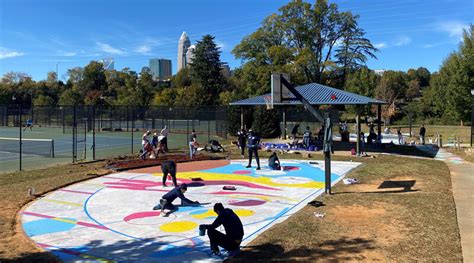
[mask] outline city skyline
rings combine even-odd
[[[189,2],[164,2],[159,4],[142,1],[127,6],[111,4],[107,1],[93,2],[94,8],[89,8],[89,1],[70,1],[66,3],[50,0],[39,2],[31,0],[23,0],[17,1],[8,0],[0,2],[0,75],[12,71],[28,73],[36,80],[45,79],[47,72],[55,70],[58,64],[59,79],[63,79],[67,69],[86,66],[91,60],[97,61],[102,58],[113,57],[115,69],[120,70],[126,67],[138,72],[147,65],[149,59],[159,57],[176,61],[176,41],[183,31],[187,31],[194,44],[206,34],[210,34],[216,37],[216,42],[222,51],[221,60],[227,62],[232,70],[241,65],[241,61],[236,59],[231,53],[232,49],[246,36],[254,32],[265,18],[275,12],[289,1],[256,2],[247,0],[237,2],[229,1],[224,5],[215,0],[206,0],[199,3]],[[340,11],[351,11],[360,16],[359,24],[366,31],[366,35],[379,50],[377,54],[379,60],[369,59],[367,64],[371,69],[402,70],[423,66],[432,71],[437,71],[443,60],[457,48],[463,31],[473,20],[473,1],[441,0],[434,2],[421,2],[413,0],[373,3],[369,1],[329,1],[338,4]],[[150,26],[156,10],[161,10],[160,15],[167,26]],[[173,63],[173,72],[177,73],[178,63]],[[182,4],[186,4],[187,8],[183,9]],[[127,16],[121,15],[128,10]],[[230,6],[234,12],[228,11]]]

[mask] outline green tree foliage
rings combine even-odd
[[[210,35],[205,35],[202,40],[197,42],[194,57],[190,66],[190,75],[193,83],[200,86],[192,88],[191,93],[196,92],[204,92],[201,94],[192,94],[193,98],[200,95],[204,97],[203,104],[199,105],[215,105],[219,94],[225,82],[225,79],[221,73],[220,51],[214,41],[214,37]],[[196,103],[200,99],[194,99],[192,103]]]
[[[382,116],[387,124],[389,124],[391,119],[396,113],[396,107],[395,103],[397,100],[404,99],[407,90],[406,75],[404,72],[398,71],[385,71],[380,80],[375,90],[375,94],[376,98],[387,102],[387,105],[382,105]]]
[[[261,71],[268,72],[284,69],[284,66],[290,66],[283,72],[292,73],[297,76],[303,75],[302,82],[324,82],[324,72],[340,64],[346,69],[357,67],[361,64],[365,63],[367,55],[375,57],[373,53],[377,50],[372,46],[369,40],[363,37],[365,33],[357,24],[358,17],[353,15],[349,12],[339,12],[336,4],[330,4],[325,0],[318,0],[313,6],[301,0],[296,0],[289,3],[279,9],[280,13],[271,15],[265,19],[261,28],[245,38],[233,50],[234,55],[246,62],[243,72],[249,72],[245,68],[249,62],[253,73],[255,68],[273,66]],[[270,79],[270,73],[265,78]]]
[[[470,90],[474,88],[474,51],[473,47],[474,37],[474,28],[471,24],[470,30],[464,32],[463,42],[460,45],[459,51],[451,54],[443,63],[438,74],[432,77],[431,82],[431,89],[434,94],[432,103],[435,107],[436,111],[441,113],[442,122],[451,122],[468,121],[470,118],[471,106],[471,97]]]
[[[253,114],[254,118],[252,124],[252,129],[260,133],[263,138],[271,138],[278,137],[281,133],[280,123],[281,119],[281,115],[277,109],[267,110],[265,107],[261,106],[259,107],[255,107]]]

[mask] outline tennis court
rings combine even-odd
[[[32,132],[28,129],[22,132],[22,169],[26,170],[36,168],[63,163],[68,163],[72,162],[73,150],[73,141],[72,132],[66,131],[65,134],[63,128],[41,127],[33,127]],[[138,153],[141,148],[141,137],[144,131],[128,132],[95,132],[95,159],[100,159],[133,153]],[[19,169],[19,127],[0,127],[0,172],[15,171]],[[93,151],[92,147],[94,138],[93,132],[86,132],[86,143],[78,143],[78,154],[77,158],[80,160],[93,160]],[[175,130],[171,130],[168,136],[168,148],[173,149],[187,147],[187,134],[183,131]],[[204,144],[208,138],[207,134],[198,135],[198,140]],[[51,140],[53,140],[54,154],[54,158],[51,157]]]

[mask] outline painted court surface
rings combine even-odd
[[[311,163],[304,161],[282,160],[284,171],[271,171],[264,161],[260,171],[245,168],[246,161],[213,161],[178,164],[178,183],[187,183],[189,186],[185,196],[192,200],[197,200],[203,204],[197,207],[179,206],[179,210],[166,217],[160,216],[160,212],[152,210],[159,200],[171,187],[166,188],[161,185],[162,175],[159,167],[113,174],[66,187],[51,193],[29,205],[22,213],[22,222],[24,231],[38,246],[50,251],[66,262],[80,261],[143,262],[156,262],[209,261],[209,242],[207,236],[198,236],[198,225],[212,223],[216,216],[212,208],[215,202],[220,202],[237,213],[243,222],[245,234],[242,245],[246,245],[264,231],[274,224],[282,221],[299,210],[323,192],[324,172],[323,162]],[[332,184],[337,183],[348,172],[359,164],[351,162],[332,162]],[[235,191],[223,190],[226,185],[236,186]],[[203,181],[192,181],[191,178],[201,178]],[[173,202],[179,204],[179,199]]]

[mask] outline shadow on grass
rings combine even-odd
[[[247,262],[278,261],[282,262],[295,261],[303,261],[326,260],[336,261],[355,260],[360,260],[364,259],[359,256],[350,256],[366,251],[375,249],[374,240],[358,238],[353,239],[344,238],[336,240],[329,240],[322,243],[318,244],[311,248],[303,246],[289,250],[285,250],[281,245],[268,243],[259,245],[245,247],[240,255],[234,258],[226,260],[225,262]]]
[[[397,145],[390,143],[386,144],[379,146],[375,144],[365,144],[365,151],[369,152],[394,154],[401,155],[423,157],[430,158],[434,158],[439,150],[438,146],[430,145],[417,146],[411,145]],[[352,149],[356,149],[356,143],[348,142],[334,142],[334,149],[340,151],[349,151]]]
[[[384,181],[379,185],[378,189],[387,189],[400,188],[404,188],[402,189],[397,190],[379,191],[372,191],[350,192],[346,191],[344,192],[336,192],[332,194],[351,194],[355,193],[368,194],[378,194],[397,193],[416,192],[420,190],[411,188],[416,184],[416,180],[401,180],[397,181],[387,180],[388,181]]]

